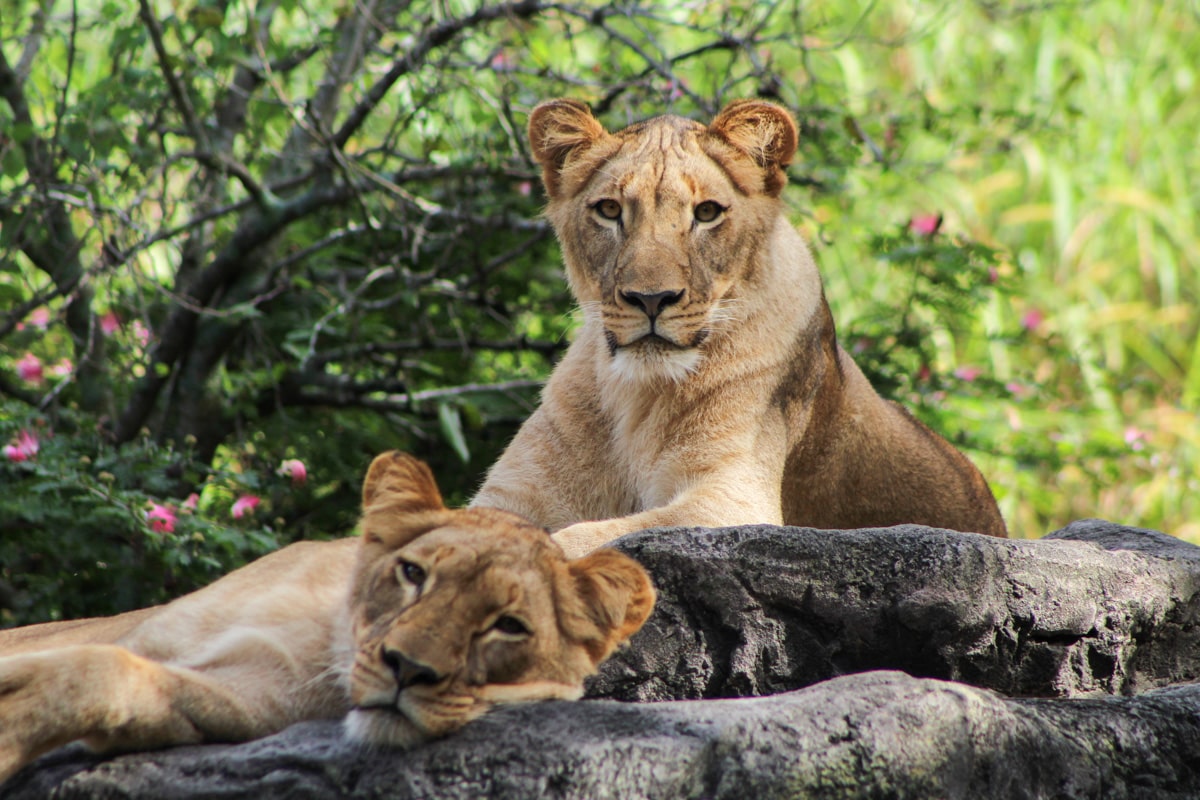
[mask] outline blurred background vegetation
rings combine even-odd
[[[786,199],[795,221],[813,242],[842,338],[882,392],[901,401],[968,452],[989,479],[1014,536],[1038,537],[1078,517],[1099,516],[1200,541],[1200,315],[1200,239],[1194,210],[1200,197],[1200,11],[1194,2],[1115,0],[1034,3],[790,0],[772,3],[483,3],[478,0],[13,0],[0,9],[0,491],[0,625],[110,612],[164,600],[270,549],[299,538],[344,535],[354,526],[359,480],[373,453],[397,446],[431,460],[451,501],[463,502],[536,400],[539,385],[570,338],[574,319],[522,129],[537,101],[562,94],[587,100],[611,127],[667,111],[706,120],[728,99],[758,95],[787,105],[802,123],[802,141]]]

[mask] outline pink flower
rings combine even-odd
[[[521,196],[526,197],[530,196],[532,192],[532,182],[527,180],[518,183],[517,188],[518,191]]]
[[[1148,434],[1144,431],[1132,426],[1128,426],[1124,432],[1124,442],[1134,451],[1140,451],[1145,449]]]
[[[499,51],[491,58],[490,65],[492,69],[498,72],[505,72],[513,69],[515,65],[512,58],[503,51]]]
[[[144,347],[150,342],[150,332],[140,320],[135,320],[132,324],[132,331],[136,340]]]
[[[912,232],[925,237],[931,237],[939,231],[943,221],[943,214],[919,215],[912,217],[909,223],[909,228]]]
[[[198,507],[199,495],[196,493],[191,493],[180,506],[182,510],[188,513],[194,513]]]
[[[240,497],[234,502],[231,508],[231,513],[234,519],[239,519],[248,514],[251,514],[261,501],[259,497],[247,494]]]
[[[916,380],[921,383],[928,382],[932,376],[932,372],[930,368],[927,364],[922,364],[916,376]]]
[[[10,444],[4,447],[2,451],[5,458],[14,462],[22,462],[33,459],[39,451],[39,442],[36,436],[29,430],[20,431],[14,444]]]
[[[100,320],[100,329],[105,336],[111,336],[119,330],[121,325],[121,321],[118,315],[114,312],[110,311],[102,316]]]
[[[1022,327],[1028,331],[1033,332],[1040,327],[1044,320],[1044,314],[1040,309],[1032,308],[1023,315],[1021,322]]]
[[[59,363],[50,368],[51,373],[60,377],[66,377],[71,375],[74,369],[72,361],[68,358],[64,357]]]
[[[50,320],[50,310],[44,307],[40,307],[31,312],[27,319],[32,325],[40,330],[44,330],[48,327]]]
[[[964,366],[959,368],[954,371],[955,377],[966,382],[972,382],[982,374],[982,369],[972,366]]]
[[[150,508],[146,513],[147,520],[150,524],[152,531],[162,533],[173,533],[177,517],[173,509],[169,506],[151,502]]]
[[[1034,394],[1034,388],[1021,383],[1013,381],[1006,384],[1005,387],[1015,399],[1024,399]]]
[[[17,363],[17,372],[19,377],[24,381],[35,384],[41,384],[44,378],[44,374],[42,362],[32,352],[27,352]]]
[[[303,462],[298,459],[287,459],[282,462],[277,470],[277,474],[286,477],[290,477],[294,486],[299,486],[305,483],[307,476],[307,471]]]

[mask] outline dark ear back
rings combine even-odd
[[[573,633],[582,639],[594,664],[598,665],[620,645],[641,628],[653,610],[656,594],[648,575],[642,567],[630,557],[611,549],[603,549],[568,563],[568,567],[577,603],[571,603],[575,625]]]
[[[561,185],[561,177],[571,158],[608,135],[584,103],[569,99],[556,99],[540,103],[530,115],[528,129],[533,158],[543,167],[543,179],[550,197],[557,198]]]
[[[390,451],[375,458],[368,470],[363,487],[363,535],[369,541],[385,541],[391,546],[399,546],[430,527],[428,520],[446,510],[432,473],[426,464],[413,456],[397,451]]]
[[[765,172],[764,187],[769,194],[778,196],[786,182],[786,169],[794,156],[798,141],[798,132],[796,124],[789,113],[779,106],[761,100],[738,100],[729,104],[718,114],[709,127],[709,131],[749,157]]]

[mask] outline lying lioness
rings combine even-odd
[[[426,465],[399,452],[377,457],[365,478],[360,539],[296,544],[261,559],[192,594],[166,605],[106,618],[45,624],[0,633],[0,783],[37,755],[77,739],[103,751],[146,749],[185,743],[247,740],[275,732],[299,720],[345,716],[349,735],[365,742],[404,746],[452,732],[498,704],[581,696],[583,680],[622,642],[643,625],[656,597],[645,572],[632,559],[610,550],[569,562],[545,531],[510,513],[486,509],[447,510]]]
[[[583,311],[583,325],[544,389],[542,402],[492,469],[473,503],[513,511],[549,527],[568,554],[579,555],[631,531],[659,526],[782,523],[830,529],[913,523],[1005,536],[1005,526],[985,479],[964,456],[897,405],[880,398],[837,340],[817,268],[802,238],[786,219],[780,196],[797,142],[796,124],[785,110],[766,102],[742,101],[727,106],[709,126],[675,116],[660,117],[610,134],[580,102],[554,99],[535,108],[528,123],[532,152],[541,165],[549,202],[546,213],[558,234],[571,288]]]

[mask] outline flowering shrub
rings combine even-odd
[[[195,460],[187,448],[161,446],[144,437],[120,448],[112,447],[81,417],[62,413],[52,419],[10,403],[0,403],[0,440],[9,442],[0,453],[0,558],[0,626],[56,619],[109,614],[162,602],[203,585],[229,570],[285,543],[274,519],[265,524],[250,512],[268,509],[273,501],[245,492],[251,486],[274,500],[274,511],[285,511],[287,497],[303,491],[294,476],[306,472],[303,462],[295,458],[261,475],[240,466],[214,469]]]

